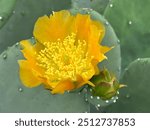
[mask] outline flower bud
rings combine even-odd
[[[98,96],[102,98],[100,99],[106,100],[110,99],[114,96],[117,95],[117,91],[121,88],[125,86],[126,85],[119,84],[119,83],[114,75],[110,73],[107,69],[104,68],[98,75],[92,77],[92,79],[90,80],[95,86],[96,87],[92,87],[92,90],[93,96]]]

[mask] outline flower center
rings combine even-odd
[[[59,39],[55,42],[45,42],[44,44],[45,48],[38,53],[37,57],[37,61],[38,61],[37,65],[41,67],[45,70],[45,77],[52,82],[60,81],[66,79],[70,78],[71,80],[76,81],[77,75],[79,75],[84,79],[90,79],[94,74],[94,69],[91,63],[92,57],[93,56],[89,56],[88,51],[87,53],[88,46],[85,40],[77,40],[76,35],[77,34],[71,33],[73,34],[69,35],[62,41]]]

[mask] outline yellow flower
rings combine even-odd
[[[33,45],[29,40],[24,40],[20,42],[23,48],[22,52],[26,60],[19,60],[20,72],[20,78],[23,84],[28,87],[35,87],[41,84],[44,84],[46,89],[50,89],[53,94],[58,93],[64,93],[64,91],[71,90],[81,87],[85,84],[89,84],[94,86],[89,80],[95,75],[99,72],[97,64],[106,58],[105,53],[111,49],[109,47],[101,46],[99,43],[101,42],[105,32],[104,26],[100,22],[91,20],[90,15],[84,15],[80,14],[74,15],[76,16],[71,15],[69,11],[63,10],[64,11],[55,12],[53,15],[40,17],[35,24],[33,35],[37,42]]]

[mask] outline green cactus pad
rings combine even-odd
[[[16,0],[0,0],[0,29],[7,21],[7,20],[11,15],[12,13],[13,15],[13,9],[16,2]]]
[[[150,16],[148,13],[150,9],[150,0],[111,0],[105,11],[104,15],[108,20],[111,24],[114,29],[115,29],[116,33],[120,40],[121,45],[122,59],[123,57],[122,64],[123,68],[124,68],[132,61],[138,58],[139,57],[150,57],[150,50],[149,46],[150,40],[149,34],[150,36],[150,24],[149,19],[150,21]]]
[[[41,86],[34,88],[30,89],[23,86],[19,78],[19,67],[17,61],[18,59],[22,59],[23,57],[21,53],[19,48],[18,43],[17,44],[9,48],[4,52],[0,55],[0,106],[0,112],[89,112],[89,103],[84,100],[85,93],[67,93],[67,92],[63,95],[52,95],[49,90],[45,90],[43,86]]]
[[[74,8],[90,8],[98,12],[98,13],[103,14],[104,11],[106,7],[109,2],[109,0],[72,0],[73,5],[72,3],[73,7]]]
[[[72,7],[75,8],[89,8],[90,6],[90,0],[72,0]]]
[[[90,7],[101,14],[103,14],[105,9],[109,2],[109,0],[92,0],[90,4]]]
[[[64,9],[70,9],[72,5],[71,0],[18,0],[16,3],[12,16],[10,18],[0,31],[0,53],[5,50],[8,46],[10,46],[23,39],[27,39],[31,37],[32,37],[32,33],[35,21],[37,20],[37,18],[46,14],[48,14],[48,15],[52,13],[52,11],[56,11]],[[8,3],[6,5],[11,2],[7,2],[8,1],[15,1],[13,0],[4,0],[4,1]]]
[[[99,67],[102,69],[104,67],[108,69],[111,72],[119,79],[121,68],[121,60],[120,51],[120,47],[118,43],[118,41],[119,41],[114,32],[113,29],[105,18],[95,11],[87,8],[88,9],[74,9],[70,11],[74,14],[75,14],[79,12],[82,14],[90,14],[92,19],[95,20],[101,21],[105,26],[106,32],[105,36],[102,42],[102,45],[108,46],[112,47],[113,46],[115,47],[105,55],[109,58],[108,59],[103,61],[103,62],[99,64]],[[114,102],[116,102],[116,97],[114,97],[109,101],[102,100],[98,98],[98,100],[97,101],[97,97],[93,97],[91,93],[89,90],[87,90],[88,92],[87,96],[85,100],[86,100],[96,107],[96,110],[93,106],[91,112],[97,112],[95,111],[99,110],[97,106],[103,107],[108,105]],[[92,96],[92,98],[90,97]]]
[[[113,104],[109,106],[105,109],[105,112],[118,112],[129,113],[127,112],[136,113],[150,112],[150,102],[149,98],[150,94],[150,73],[150,58],[145,58],[141,59],[138,59],[131,63],[126,70],[123,76],[122,81],[123,83],[127,85],[128,86],[120,91],[120,96],[118,102],[115,103],[117,104]]]

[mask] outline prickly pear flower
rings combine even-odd
[[[33,33],[35,40],[35,44],[33,44],[28,40],[24,40],[20,42],[23,49],[21,50],[26,60],[19,60],[20,72],[20,78],[23,84],[28,87],[32,88],[44,83],[45,88],[50,90],[52,94],[59,93],[65,93],[63,92],[79,88],[86,84],[94,85],[90,80],[94,75],[98,74],[99,71],[97,65],[98,63],[107,58],[104,54],[111,49],[105,46],[101,46],[100,43],[104,35],[105,31],[103,24],[97,21],[93,21],[90,17],[90,15],[83,15],[81,14],[71,15],[69,11],[63,10],[64,11],[54,12],[53,15],[40,17],[35,24]]]

